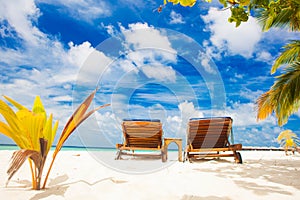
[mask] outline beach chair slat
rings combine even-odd
[[[210,154],[210,156],[215,156],[219,157],[224,156],[231,156],[235,157],[236,162],[239,162],[239,157],[238,152],[235,151],[239,149],[233,147],[228,140],[229,135],[231,134],[232,124],[232,118],[228,117],[219,117],[215,118],[204,118],[192,119],[188,122],[187,141],[187,146],[185,155],[188,155],[187,160],[195,155],[191,156],[191,153],[199,152],[203,152],[211,150],[216,151],[233,151],[233,154]],[[237,148],[238,146],[241,150],[241,144],[236,144]],[[204,153],[202,156],[207,154]]]
[[[120,158],[123,150],[129,151],[140,150],[144,150],[159,151],[162,156],[161,148],[162,146],[162,138],[163,134],[162,127],[162,123],[158,120],[136,120],[132,119],[134,120],[124,120],[122,124],[122,127],[124,139],[124,145],[116,145],[117,149],[119,150],[118,154],[118,158]]]

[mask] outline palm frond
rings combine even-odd
[[[296,91],[300,91],[300,62],[294,62],[285,69],[285,73],[281,75],[276,77],[276,81],[275,82],[269,91],[260,96],[257,101],[258,110],[257,119],[259,120],[264,119],[268,116],[274,111],[278,120],[278,124],[281,126],[287,122],[289,116],[293,113],[298,111],[300,104],[300,93]]]
[[[271,115],[273,111],[274,105],[277,102],[271,102],[270,93],[272,91],[268,91],[260,96],[256,103],[257,105],[258,110],[257,113],[257,118],[258,120],[262,120],[266,118],[270,115]]]
[[[79,106],[69,119],[66,124],[62,132],[55,149],[54,151],[52,160],[45,179],[43,186],[43,188],[45,188],[48,177],[53,165],[55,159],[58,153],[61,149],[64,143],[67,139],[81,123],[85,120],[92,114],[96,111],[104,107],[106,107],[110,105],[111,104],[106,104],[98,107],[86,113],[97,91],[97,89],[95,89]]]
[[[51,113],[44,127],[43,132],[43,138],[46,138],[48,140],[47,151],[48,153],[52,145],[53,141],[55,137],[58,126],[58,121],[55,122],[54,127],[52,127],[53,116]]]
[[[79,105],[79,106],[76,110],[71,116],[67,122],[58,141],[58,143],[56,146],[55,152],[54,152],[53,156],[55,156],[58,151],[60,151],[61,148],[63,144],[70,135],[76,128],[78,124],[79,121],[80,123],[80,118],[82,118],[90,105],[93,99],[96,92],[96,90],[94,90],[84,101],[83,103]]]
[[[28,139],[24,133],[25,133],[24,128],[22,124],[18,118],[16,114],[4,101],[0,100],[0,113],[4,118],[7,123],[5,126],[3,122],[1,126],[6,130],[7,137],[9,131],[10,138],[13,139],[16,144],[21,148],[25,148],[30,147],[30,143],[28,140]]]
[[[3,97],[9,102],[13,105],[19,110],[24,110],[22,109],[30,110],[28,109],[19,103],[9,97],[4,95]]]
[[[36,166],[39,166],[41,157],[40,153],[34,150],[25,149],[21,149],[21,150],[16,151],[13,153],[9,167],[7,171],[8,177],[6,184],[6,187],[13,176],[20,168],[27,159],[30,158],[32,159]]]
[[[36,96],[35,100],[33,105],[32,112],[36,114],[42,115],[46,118],[47,115],[45,109],[41,100],[39,96]]]
[[[288,129],[283,131],[278,135],[277,140],[281,147],[285,147],[285,148],[298,146],[299,141],[298,137],[295,133]]]
[[[300,4],[299,0],[279,0],[277,1],[271,1],[266,9],[261,10],[259,13],[258,22],[261,24],[263,31],[268,31],[270,28],[275,27],[291,30],[289,31],[300,31],[300,17],[299,13],[300,9]]]
[[[291,42],[283,47],[284,50],[276,60],[273,65],[271,71],[272,74],[276,72],[276,71],[281,65],[290,64],[293,62],[298,61],[300,61],[300,40],[292,40]]]

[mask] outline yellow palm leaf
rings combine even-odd
[[[43,132],[43,138],[47,140],[48,141],[46,151],[46,153],[48,153],[51,147],[56,134],[56,131],[58,126],[58,122],[57,121],[52,129],[52,126],[53,116],[51,113],[45,125]]]
[[[22,139],[22,138],[17,135],[19,134],[14,134],[14,133],[8,125],[0,121],[0,133],[2,133],[11,139],[22,149],[26,147],[26,145],[24,143],[24,139]]]
[[[288,129],[289,130],[285,130],[281,132],[277,138],[277,140],[280,144],[281,146],[286,147],[292,147],[297,146],[296,140],[297,142],[298,140],[298,139],[297,135],[290,130]]]
[[[34,112],[32,113],[44,115],[45,119],[46,117],[46,112],[41,100],[39,96],[36,96],[32,110]]]
[[[39,151],[39,141],[38,143],[39,134],[36,130],[40,124],[41,116],[40,119],[34,117],[33,113],[27,110],[23,109],[24,110],[19,110],[16,114],[21,123],[23,127],[22,136],[23,134],[26,138],[27,137],[28,144],[27,149],[29,149]]]
[[[18,144],[19,144],[21,148],[29,148],[30,146],[30,144],[26,134],[26,132],[22,124],[15,113],[14,112],[4,101],[0,100],[0,112],[6,121],[8,126],[11,133],[11,139],[13,139],[17,145]]]
[[[30,110],[28,109],[14,100],[4,95],[4,98],[8,101],[18,109],[21,110],[23,109]]]
[[[12,129],[14,131],[19,132],[19,128],[20,122],[19,122],[17,117],[13,110],[7,105],[4,101],[0,100],[0,112],[5,119],[6,121]]]
[[[85,100],[76,110],[70,118],[64,128],[60,137],[54,153],[53,156],[57,156],[56,155],[60,150],[62,146],[65,141],[75,129],[81,122],[81,120],[80,120],[84,115],[92,101],[97,90],[94,90]]]
[[[0,132],[7,136],[8,137],[12,139],[13,134],[9,126],[6,124],[0,121]]]
[[[183,7],[190,6],[191,7],[195,5],[196,1],[197,0],[179,0],[180,5],[185,6]]]
[[[174,4],[174,5],[179,3],[179,0],[168,0],[168,2],[170,2]]]

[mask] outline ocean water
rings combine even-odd
[[[117,150],[115,148],[101,147],[89,147],[73,146],[63,146],[61,150],[64,151],[113,151]],[[19,150],[20,148],[16,145],[4,145],[0,144],[0,150]],[[52,147],[51,150],[54,150],[55,148],[56,147]]]
[[[112,147],[91,147],[73,146],[63,146],[61,150],[64,151],[116,151],[116,148]],[[16,145],[4,145],[0,144],[0,150],[19,150],[20,148]],[[177,151],[177,149],[168,149],[168,151]],[[54,150],[55,148],[56,147],[52,147],[51,150]]]

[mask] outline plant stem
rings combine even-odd
[[[45,189],[46,183],[48,179],[48,177],[52,168],[53,164],[57,154],[54,154],[53,158],[52,159],[51,163],[47,172],[47,175],[46,175],[42,189]]]
[[[36,178],[35,180],[35,174],[33,168],[32,162],[29,158],[28,160],[30,165],[30,167],[32,178],[32,188],[35,189],[36,189],[36,180],[35,182]]]

